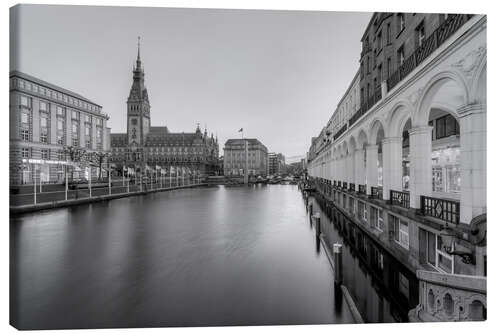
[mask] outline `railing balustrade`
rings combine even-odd
[[[422,43],[403,63],[395,72],[391,74],[387,80],[387,91],[389,91],[393,88],[411,72],[431,54],[435,50],[440,46],[455,32],[466,22],[473,16],[471,15],[456,14],[452,15],[449,15],[447,19],[426,38]]]
[[[458,201],[447,199],[437,198],[425,196],[421,196],[420,201],[421,209],[421,213],[424,215],[433,217],[448,222],[456,224],[460,223],[460,202]]]
[[[409,208],[410,206],[410,193],[405,191],[402,191],[390,190],[390,201],[391,205],[397,205],[405,208]]]
[[[374,198],[378,199],[382,199],[383,197],[382,192],[383,194],[382,187],[371,187],[371,196]]]

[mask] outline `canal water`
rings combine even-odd
[[[174,326],[303,324],[352,323],[353,317],[339,289],[334,287],[333,276],[329,262],[310,225],[304,199],[295,185],[260,185],[251,187],[215,187],[164,192],[12,217],[10,224],[10,299],[11,325],[24,329],[90,328]],[[351,279],[350,274],[365,274],[365,278],[355,280],[355,284],[364,283],[362,291],[375,295],[377,286],[363,269],[345,268],[345,279]],[[386,298],[369,298],[370,304],[362,305],[366,311]],[[345,251],[344,263],[349,267],[359,265],[358,261],[349,262],[349,251]],[[393,318],[385,307],[383,320]],[[357,299],[364,299],[356,292]]]
[[[370,238],[368,234],[347,217],[331,203],[317,195],[308,197],[308,204],[313,206],[312,213],[320,213],[321,231],[327,245],[331,251],[334,243],[339,243],[343,245],[343,284],[347,287],[359,310],[365,322],[377,323],[408,322],[408,312],[419,304],[419,284],[415,274],[404,266],[383,248]]]

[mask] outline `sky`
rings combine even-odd
[[[238,129],[243,128],[245,137],[258,139],[272,152],[283,153],[290,163],[305,155],[313,136],[317,135],[329,119],[358,69],[361,46],[360,40],[372,13],[333,12],[329,11],[289,11],[127,7],[21,5],[18,21],[11,21],[11,56],[10,69],[21,71],[80,94],[102,106],[110,118],[108,125],[113,133],[126,132],[126,102],[132,82],[132,68],[137,55],[137,37],[141,36],[141,55],[151,107],[151,122],[153,126],[167,126],[171,132],[194,132],[197,123],[218,137],[221,154],[225,140],[242,137]]]

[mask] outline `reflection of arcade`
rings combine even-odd
[[[341,236],[346,247],[353,259],[358,258],[358,266],[365,276],[368,273],[371,278],[373,288],[381,299],[388,299],[390,306],[390,312],[395,321],[408,321],[408,312],[418,304],[418,296],[419,286],[415,274],[405,267],[395,258],[381,247],[366,233],[358,226],[352,222],[341,212],[332,205],[329,204],[319,196],[314,196],[323,213],[328,219],[328,223],[331,223]],[[344,281],[350,290],[355,286],[355,281]],[[331,244],[334,240],[329,238],[327,244]],[[358,291],[354,289],[354,295],[358,296]],[[327,232],[324,237],[328,238],[330,236]],[[368,317],[364,313],[363,317]]]

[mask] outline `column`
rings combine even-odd
[[[349,155],[348,156],[349,165],[348,166],[348,170],[349,176],[348,183],[355,183],[355,158],[354,151],[351,151]]]
[[[410,208],[420,209],[420,196],[423,195],[429,196],[432,192],[432,180],[431,155],[432,127],[428,126],[423,126],[419,127],[416,127],[409,130],[410,144],[410,181],[409,185],[410,191]]]
[[[367,187],[367,193],[370,194],[371,192],[371,187],[377,187],[377,169],[378,149],[378,145],[368,145],[365,147],[367,155],[366,169],[367,183],[366,181]]]
[[[364,156],[364,150],[365,149],[361,148],[355,150],[355,179],[354,183],[358,185],[364,185],[365,183],[365,177]],[[358,188],[356,185],[356,190],[358,190]]]
[[[390,190],[402,191],[402,137],[392,137],[390,138],[386,138],[382,141],[383,163],[383,196],[384,200],[390,200]]]
[[[470,224],[471,219],[486,212],[487,203],[486,198],[487,153],[486,149],[487,135],[486,131],[487,127],[486,122],[486,105],[478,104],[471,104],[463,107],[458,110],[460,127],[460,174],[461,178],[460,199],[460,223]]]

